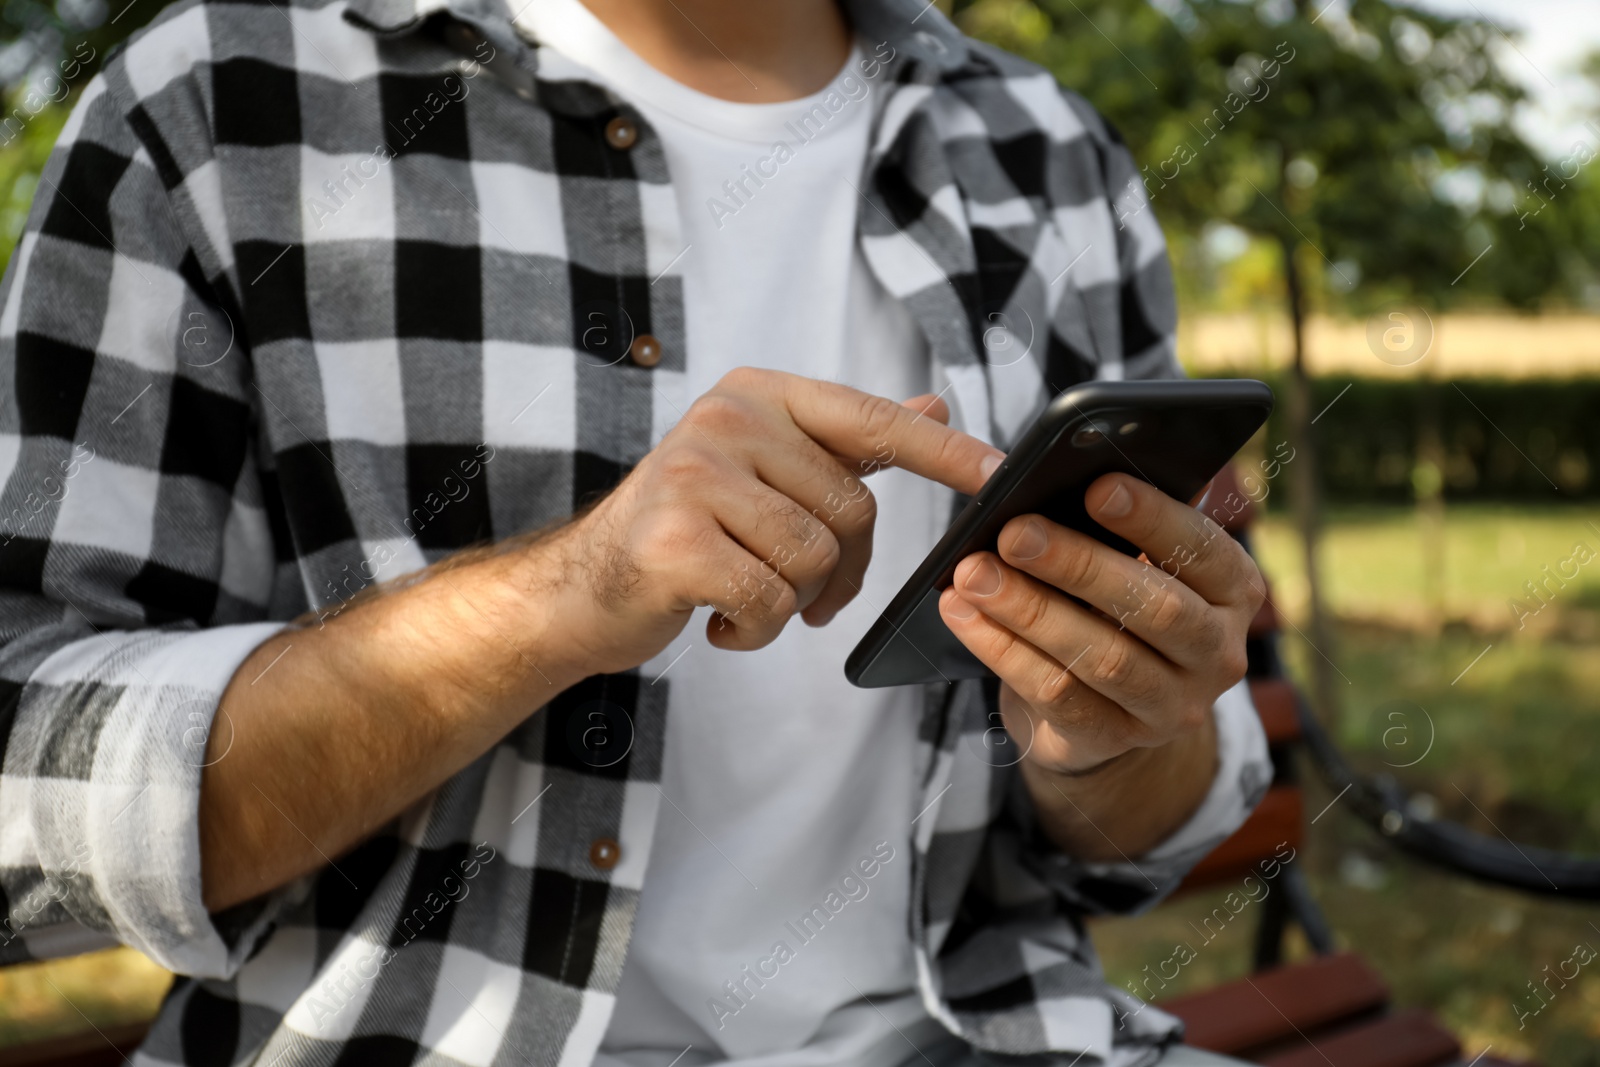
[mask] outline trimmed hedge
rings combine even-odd
[[[1312,414],[1322,413],[1312,429],[1320,452],[1322,485],[1330,502],[1403,502],[1415,499],[1416,487],[1438,477],[1446,500],[1554,502],[1600,499],[1600,379],[1427,381],[1327,378],[1313,380]],[[1417,463],[1418,440],[1430,405],[1435,413],[1443,461],[1437,474]],[[1268,441],[1286,440],[1283,379],[1269,379],[1280,401],[1267,429]]]

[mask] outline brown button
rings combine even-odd
[[[630,347],[629,354],[632,361],[638,366],[648,368],[655,367],[662,359],[662,349],[660,343],[654,336],[647,334],[636,336]]]
[[[631,120],[622,116],[617,116],[610,120],[605,127],[605,137],[608,143],[613,147],[620,150],[631,148],[638,138],[638,126]]]
[[[596,838],[591,844],[589,852],[589,858],[592,865],[600,870],[609,870],[615,867],[620,860],[621,852],[620,845],[613,838]]]

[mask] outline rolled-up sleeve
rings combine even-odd
[[[198,975],[231,974],[271,915],[264,907],[225,939],[201,903],[198,809],[201,772],[208,761],[225,758],[232,739],[231,722],[215,713],[221,694],[242,661],[281,624],[237,624],[192,632],[110,631],[61,643],[31,671],[17,701],[0,778],[0,874],[12,907],[7,935],[22,940],[26,953],[8,943],[6,958],[46,956],[96,944],[93,933],[130,945],[172,971]],[[57,634],[88,629],[67,624]]]
[[[247,354],[233,334],[227,279],[214,254],[196,251],[193,202],[162,168],[172,155],[101,75],[86,88],[41,177],[32,211],[0,290],[0,716],[0,964],[69,953],[118,942],[134,946],[171,970],[207,977],[232,973],[273,914],[271,898],[213,918],[201,905],[197,807],[203,766],[225,753],[232,726],[217,716],[219,697],[246,656],[283,624],[265,621],[276,563],[257,462]]]

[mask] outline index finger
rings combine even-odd
[[[1261,579],[1248,555],[1220,525],[1197,510],[1170,497],[1147,482],[1122,474],[1108,474],[1095,481],[1085,494],[1085,505],[1092,519],[1141,548],[1151,564],[1183,582],[1214,606],[1244,603],[1263,590]]]
[[[978,492],[1003,459],[1005,454],[975,437],[946,426],[936,418],[895,401],[835,383],[781,374],[784,405],[799,428],[829,451],[858,462],[901,468],[938,482],[969,496]]]

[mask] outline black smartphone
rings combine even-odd
[[[938,601],[960,561],[976,551],[996,549],[998,533],[1015,516],[1033,513],[1084,533],[1135,557],[1140,550],[1090,519],[1084,505],[1085,490],[1101,475],[1119,471],[1139,478],[1184,502],[1193,499],[1265,422],[1273,406],[1273,392],[1257,380],[1179,380],[1091,382],[1068,389],[1055,398],[963,511],[849,656],[844,670],[851,684],[866,688],[988,677],[991,673],[953,635],[939,616]]]

